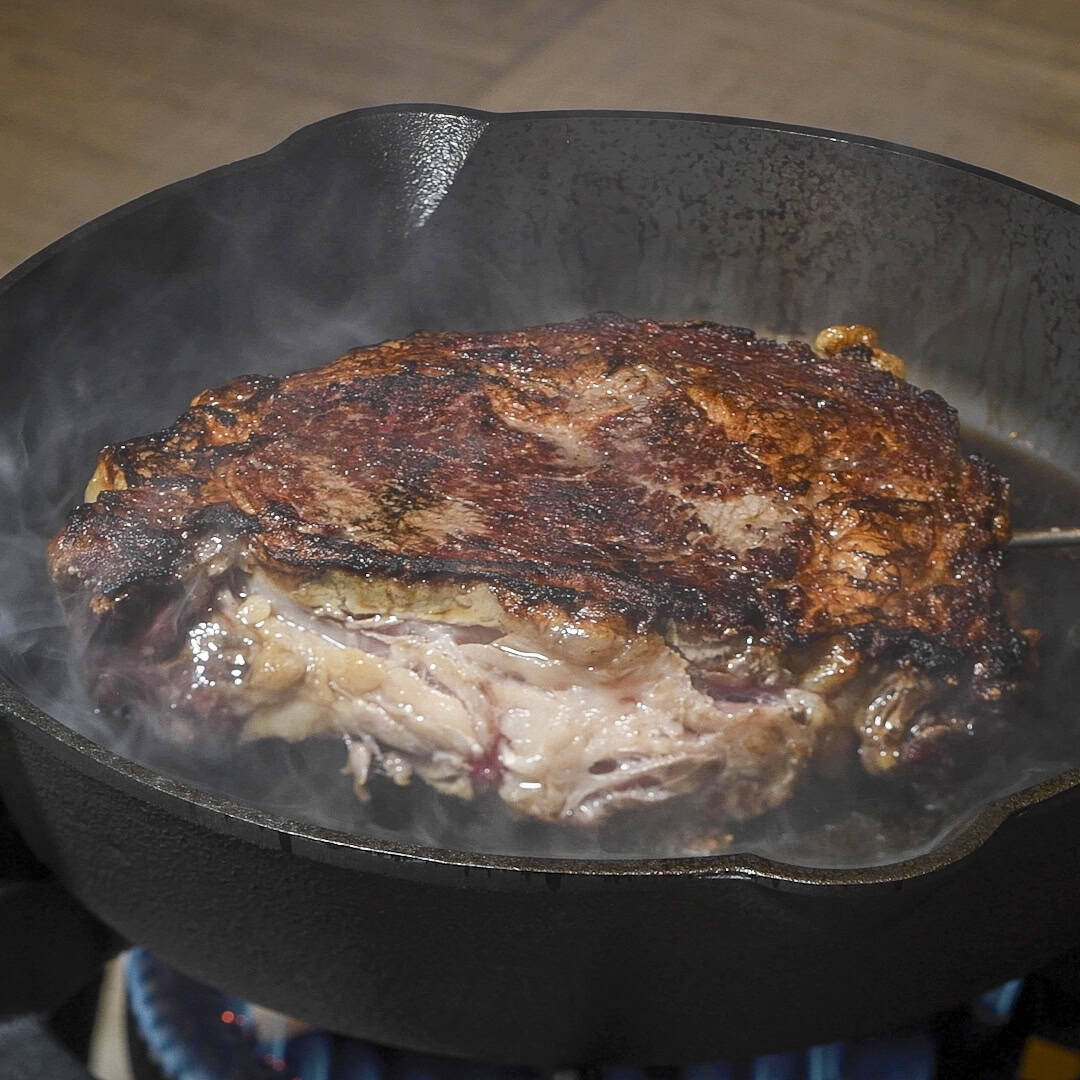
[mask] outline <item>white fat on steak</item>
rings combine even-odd
[[[551,631],[543,639],[517,626],[492,627],[453,620],[319,612],[305,606],[257,572],[238,593],[222,590],[212,614],[188,631],[189,668],[195,679],[214,684],[250,738],[277,736],[294,741],[320,734],[343,735],[348,746],[348,765],[361,798],[373,768],[404,785],[415,775],[442,792],[469,799],[481,787],[495,787],[503,801],[535,819],[590,824],[616,810],[700,791],[717,811],[732,820],[755,816],[786,801],[809,759],[821,751],[837,721],[821,693],[779,684],[776,671],[753,661],[754,647],[710,653],[699,645],[685,653],[657,636],[637,637],[613,661],[609,641],[599,663],[594,639],[575,645],[572,625],[555,648]]]

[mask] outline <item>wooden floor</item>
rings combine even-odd
[[[500,110],[575,107],[659,109],[741,115],[849,130],[925,147],[998,170],[1080,201],[1080,4],[1075,0],[689,0],[667,4],[654,0],[368,0],[55,0],[0,0],[0,273],[80,223],[128,199],[172,180],[266,148],[309,121],[353,107],[406,100],[446,102]]]

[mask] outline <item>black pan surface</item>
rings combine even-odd
[[[949,396],[969,424],[1080,476],[1077,361],[1080,350],[1080,209],[1059,199],[960,163],[852,136],[721,118],[633,113],[484,114],[439,106],[402,106],[349,113],[306,128],[269,152],[148,195],[63,239],[0,281],[2,479],[6,568],[0,773],[5,801],[35,851],[93,913],[197,979],[337,1031],[419,1049],[508,1062],[692,1062],[858,1034],[941,1009],[1080,942],[1070,899],[1080,881],[1079,771],[1067,760],[1038,783],[987,805],[924,854],[883,865],[820,870],[743,853],[696,859],[574,859],[480,853],[331,830],[200,790],[97,745],[57,721],[55,656],[37,647],[44,616],[39,538],[52,532],[100,444],[166,424],[196,390],[247,370],[280,372],[323,362],[353,345],[428,328],[503,328],[610,310],[668,318],[714,318],[786,334],[856,319],[877,327],[889,348],[913,360],[912,380]]]

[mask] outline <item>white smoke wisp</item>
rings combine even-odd
[[[125,378],[112,357],[85,353],[74,367],[43,369],[0,434],[0,499],[6,510],[0,532],[6,570],[0,588],[0,626],[4,673],[38,705],[78,731],[125,756],[202,787],[289,817],[349,832],[374,834],[439,847],[536,855],[633,857],[711,853],[686,841],[677,802],[648,820],[640,816],[599,828],[571,830],[515,820],[489,796],[472,805],[436,795],[416,782],[405,796],[388,782],[376,784],[370,805],[353,800],[347,779],[328,785],[345,763],[341,741],[317,739],[294,745],[276,739],[238,745],[165,737],[149,716],[118,724],[97,710],[88,697],[66,625],[44,570],[48,540],[81,498],[95,448],[121,424],[101,386]],[[947,808],[920,808],[858,782],[849,787],[807,788],[788,806],[740,829],[735,846],[788,862],[823,867],[893,862],[935,847],[961,827],[987,799],[1055,775],[1063,765],[1047,744],[1035,742],[1022,762],[999,761]],[[1025,620],[1039,616],[1047,627],[1044,668],[1062,690],[1071,685],[1079,643],[1066,631],[1074,563],[1061,553],[1016,567]],[[1017,476],[1023,489],[1022,512],[1033,519],[1069,506],[1080,514],[1080,494],[1063,478],[1011,458],[1001,464]],[[157,411],[185,401],[206,382],[189,382],[194,362],[181,356],[176,377],[153,371]],[[298,331],[298,340],[281,343],[283,354],[310,347],[311,322],[283,300],[279,309]],[[72,414],[81,417],[82,438],[68,439]],[[251,369],[250,356],[243,356],[224,377]],[[328,329],[333,339],[346,337],[351,332],[343,322]],[[363,319],[352,329],[363,334]]]
[[[866,293],[887,298],[872,312],[854,300],[848,254],[862,233],[826,228],[810,238],[765,226],[783,207],[779,199],[732,220],[729,238],[709,224],[724,208],[724,188],[702,169],[692,229],[682,226],[666,201],[664,218],[635,217],[619,234],[600,210],[622,192],[623,175],[581,180],[571,157],[544,162],[543,184],[554,204],[584,191],[589,212],[580,232],[552,227],[530,214],[539,192],[531,173],[510,184],[496,175],[487,194],[500,200],[491,221],[511,223],[515,248],[496,261],[474,234],[498,226],[455,204],[452,187],[484,143],[479,126],[458,117],[456,149],[417,172],[415,155],[402,155],[402,184],[384,200],[343,171],[294,178],[305,163],[292,159],[288,193],[259,206],[263,187],[192,210],[181,197],[162,199],[158,234],[150,239],[111,225],[104,244],[91,236],[38,268],[52,284],[38,288],[32,273],[0,295],[0,316],[30,329],[7,345],[6,401],[0,401],[0,671],[40,707],[103,746],[193,784],[290,817],[341,829],[441,847],[538,855],[672,856],[684,852],[674,803],[646,826],[640,814],[621,827],[572,831],[513,819],[487,798],[474,805],[436,796],[416,783],[404,794],[387,781],[366,806],[353,799],[340,740],[266,741],[231,747],[162,738],[152,722],[117,723],[94,709],[44,564],[47,545],[81,495],[100,446],[166,427],[201,390],[245,373],[278,374],[328,362],[352,347],[422,329],[495,329],[570,318],[598,308],[621,308],[628,316],[713,319],[793,331],[813,308],[816,325],[852,318],[877,324],[889,349],[906,351],[887,329],[943,339],[927,368],[912,354],[915,381],[944,388],[958,401],[970,372],[946,367],[953,340],[969,333],[980,349],[994,331],[952,297],[937,298],[923,281],[898,304],[888,286],[901,250],[878,249]],[[792,805],[736,832],[735,848],[819,867],[893,862],[925,851],[962,826],[986,799],[1043,779],[1080,760],[1072,702],[1077,700],[1080,645],[1073,629],[1080,577],[1067,554],[1038,554],[1017,561],[1009,583],[1025,610],[1021,621],[1044,629],[1038,708],[1055,722],[1031,728],[1023,760],[999,760],[947,809],[919,808],[861,785],[803,792]],[[999,463],[1018,475],[1024,525],[1080,518],[1080,494],[1067,477],[1040,472],[1007,455]],[[749,273],[741,244],[758,229],[775,247],[765,255],[789,263],[801,246],[811,254],[805,293],[789,288],[797,269],[778,276],[764,260]],[[362,222],[395,212],[405,247],[386,256]],[[978,295],[998,289],[996,264],[987,264]],[[985,419],[987,395],[978,383],[971,415]],[[117,235],[132,249],[108,262]],[[818,260],[831,252],[833,277],[822,276]],[[1028,289],[1013,286],[1013,306],[1028,301]],[[1005,430],[1022,423],[1003,408]],[[715,245],[730,238],[730,252],[720,259]],[[876,318],[891,309],[891,328]]]

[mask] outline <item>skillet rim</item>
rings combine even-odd
[[[1068,769],[1047,780],[987,802],[944,841],[914,858],[873,866],[822,868],[788,863],[749,853],[650,859],[601,859],[495,855],[391,841],[338,831],[260,810],[168,777],[96,744],[35,706],[5,673],[0,672],[0,716],[53,752],[57,749],[84,773],[213,830],[314,860],[354,866],[358,858],[383,872],[409,876],[417,869],[443,867],[467,875],[472,869],[524,884],[540,879],[551,885],[551,879],[650,882],[677,878],[751,880],[781,888],[846,889],[855,885],[894,887],[953,867],[983,847],[1010,818],[1080,786],[1080,767]],[[352,109],[305,125],[266,150],[170,183],[136,198],[63,235],[0,277],[0,299],[37,267],[104,228],[206,178],[256,167],[288,152],[322,131],[368,116],[434,115],[467,117],[489,126],[497,123],[584,119],[669,121],[764,130],[865,147],[958,170],[1013,189],[1074,214],[1080,214],[1080,203],[986,168],[896,142],[822,128],[750,118],[668,111],[575,109],[496,112],[427,102],[409,102]]]

